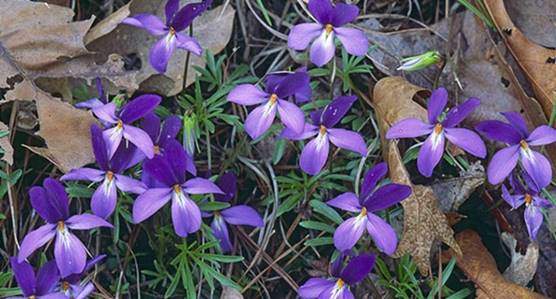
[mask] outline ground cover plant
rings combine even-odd
[[[45,0],[0,0],[0,298],[547,298],[556,297],[556,216],[553,174],[555,163],[556,42],[552,20],[556,7],[551,1],[442,0],[306,0],[271,1],[251,0]]]

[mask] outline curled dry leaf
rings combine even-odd
[[[149,52],[151,48],[160,38],[149,34],[143,30],[125,25],[118,25],[125,17],[141,13],[155,14],[164,20],[165,0],[134,0],[92,28],[85,38],[88,48],[98,53],[99,60],[104,60],[111,54],[116,53],[130,60],[136,59],[130,68],[137,70],[136,83],[144,91],[155,92],[166,95],[174,95],[180,92],[184,86],[183,81],[186,62],[187,52],[182,50],[176,50],[169,63],[166,74],[160,74],[152,68],[149,62]],[[209,50],[215,54],[223,50],[229,41],[232,33],[235,11],[230,5],[222,5],[204,13],[193,22],[193,34],[205,50]],[[195,81],[196,74],[194,66],[204,67],[205,63],[203,58],[191,54],[187,74],[187,86]],[[181,1],[181,5],[195,1]]]
[[[477,288],[476,294],[476,298],[483,299],[489,298],[493,299],[498,298],[513,298],[534,299],[547,298],[539,294],[531,291],[517,284],[515,284],[506,279],[498,270],[495,260],[482,243],[479,235],[475,232],[471,230],[466,230],[456,235],[457,242],[461,248],[463,254],[457,254],[453,249],[443,252],[443,259],[447,261],[455,255],[457,265],[465,274],[470,279],[474,282]]]
[[[504,271],[503,276],[510,281],[522,286],[526,286],[533,278],[536,272],[539,256],[539,248],[537,243],[531,242],[527,247],[525,255],[518,251],[516,251],[517,241],[512,235],[504,231],[501,235],[502,240],[511,253],[511,262],[509,267]]]
[[[413,97],[418,93],[427,90],[409,83],[400,77],[388,77],[379,81],[376,85],[373,92],[373,103],[376,111],[383,140],[383,152],[388,163],[392,181],[408,185],[412,187],[413,192],[410,197],[401,202],[404,209],[404,225],[402,237],[394,256],[399,257],[407,253],[412,256],[422,275],[428,275],[430,267],[431,248],[436,240],[440,240],[452,248],[456,252],[461,252],[453,236],[454,232],[449,225],[446,217],[439,208],[437,199],[431,187],[420,185],[412,185],[408,172],[403,163],[396,141],[384,140],[385,133],[392,124],[404,118],[411,117],[426,119],[426,110],[414,101]]]
[[[0,147],[3,151],[4,152],[2,158],[2,160],[11,165],[13,164],[13,153],[14,151],[10,141],[10,133],[5,136],[0,138]],[[9,128],[4,123],[0,122],[0,132],[5,132],[9,131]]]
[[[533,87],[536,96],[542,106],[546,116],[550,117],[553,105],[556,101],[556,50],[547,48],[532,42],[515,26],[507,12],[503,0],[485,0],[484,3],[495,24],[505,41],[509,49],[524,72]]]
[[[474,162],[468,170],[460,171],[460,175],[459,177],[442,180],[434,183],[431,186],[440,203],[441,210],[446,213],[448,212],[457,211],[459,208],[475,190],[477,188],[483,184],[485,180],[485,173],[484,168],[479,161]]]

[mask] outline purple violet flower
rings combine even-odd
[[[230,239],[227,224],[234,225],[246,225],[256,227],[264,227],[264,221],[256,210],[246,205],[237,205],[219,211],[215,211],[211,213],[204,213],[208,216],[214,215],[214,217],[211,223],[211,228],[214,236],[219,240],[221,249],[224,253],[232,251],[233,246]],[[237,178],[234,173],[228,172],[221,176],[217,183],[218,187],[225,193],[215,195],[216,200],[224,202],[228,202],[235,196],[237,189]]]
[[[308,8],[311,13],[316,19],[318,23],[305,23],[296,25],[292,28],[288,38],[288,46],[294,50],[303,51],[312,43],[310,51],[310,60],[316,65],[320,67],[328,63],[334,57],[336,48],[334,36],[338,38],[348,53],[357,56],[364,56],[368,50],[368,40],[365,34],[360,30],[353,28],[343,27],[348,23],[354,21],[357,17],[359,13],[359,8],[355,5],[351,5],[343,3],[338,3],[333,6],[330,0],[310,0],[308,4]]]
[[[361,135],[355,132],[343,129],[332,128],[345,116],[357,98],[354,96],[341,96],[333,100],[326,108],[311,113],[311,117],[313,124],[306,123],[303,133],[299,134],[287,128],[281,133],[281,137],[293,140],[303,140],[315,136],[317,137],[307,143],[302,152],[300,158],[300,166],[302,170],[311,175],[315,175],[319,173],[326,163],[329,152],[329,141],[338,147],[358,153],[363,156],[366,156],[367,150],[365,142]]]
[[[312,93],[310,82],[310,76],[307,71],[307,67],[302,67],[298,69],[293,73],[298,73],[302,74],[297,78],[305,83],[297,90],[293,96],[295,99],[296,103],[304,103],[310,101]],[[285,80],[291,78],[291,72],[277,72],[267,75],[266,80],[267,88],[273,89],[280,84]]]
[[[69,200],[62,184],[58,181],[51,178],[46,178],[43,183],[43,187],[35,186],[29,191],[31,204],[37,212],[47,223],[39,228],[28,233],[23,239],[18,256],[18,262],[22,262],[32,254],[36,250],[55,238],[54,253],[56,263],[62,277],[65,277],[74,273],[81,273],[85,267],[87,258],[86,249],[82,242],[70,231],[73,230],[88,230],[99,227],[114,227],[109,223],[95,215],[84,213],[86,214],[75,215],[70,217],[69,210]]]
[[[505,185],[502,185],[502,197],[513,209],[517,209],[525,203],[524,220],[528,230],[529,235],[532,240],[535,240],[539,229],[543,221],[542,208],[550,208],[554,207],[551,203],[540,195],[540,189],[538,189],[537,185],[526,172],[521,173],[526,184],[526,186],[522,185],[514,171],[514,174],[510,176],[510,185],[514,191],[514,195],[511,195],[508,189]]]
[[[203,49],[196,39],[180,32],[190,26],[195,18],[208,9],[212,3],[212,0],[204,0],[199,3],[191,3],[186,5],[181,9],[179,9],[179,0],[168,0],[165,7],[166,23],[163,22],[158,16],[150,14],[139,14],[132,17],[125,18],[121,23],[144,29],[151,34],[155,36],[164,36],[150,49],[150,62],[153,68],[160,73],[165,73],[170,59],[176,48],[184,49],[191,52],[196,55],[201,55]]]
[[[494,185],[502,182],[511,172],[516,166],[519,160],[522,167],[537,184],[540,189],[546,187],[550,182],[552,178],[552,169],[549,161],[545,156],[531,148],[533,146],[539,146],[551,144],[556,141],[556,130],[546,125],[540,126],[536,128],[529,134],[525,121],[519,113],[515,112],[506,112],[501,114],[507,119],[509,123],[496,120],[483,121],[476,126],[476,130],[483,134],[490,139],[506,143],[509,146],[495,153],[488,166],[487,173],[489,182]]]
[[[298,295],[303,299],[353,299],[354,296],[349,287],[361,282],[370,273],[374,266],[376,258],[373,254],[362,254],[353,258],[343,270],[339,269],[337,270],[338,274],[333,274],[334,279],[316,278],[312,278],[305,282],[298,290]],[[342,259],[341,255],[338,259]]]
[[[303,111],[298,106],[286,100],[291,96],[301,93],[305,90],[309,84],[309,77],[307,73],[299,72],[286,75],[282,78],[277,80],[276,76],[269,76],[266,81],[266,92],[253,84],[241,84],[234,88],[228,95],[227,100],[234,103],[247,106],[261,104],[261,105],[250,112],[244,124],[245,130],[252,139],[256,139],[265,133],[271,126],[275,118],[277,110],[283,124],[291,130],[299,134],[303,131],[305,121],[305,117]]]
[[[94,193],[91,200],[91,209],[95,215],[106,219],[112,214],[116,206],[117,196],[117,190],[138,194],[143,193],[146,189],[146,185],[142,182],[121,174],[126,170],[138,163],[134,159],[136,148],[132,145],[127,146],[123,143],[117,150],[112,159],[108,159],[108,154],[105,142],[102,136],[102,130],[95,123],[91,127],[92,142],[93,150],[97,164],[100,169],[88,168],[85,167],[73,170],[61,177],[61,181],[66,181],[79,180],[95,182],[102,182],[97,188]]]
[[[341,252],[352,249],[361,237],[365,229],[366,229],[373,239],[378,249],[388,255],[392,255],[396,249],[397,243],[397,238],[396,233],[388,223],[378,216],[372,213],[387,208],[398,203],[409,196],[412,192],[410,187],[405,185],[390,183],[376,188],[377,183],[387,174],[387,167],[386,163],[381,163],[368,170],[362,183],[359,197],[355,194],[351,192],[346,192],[327,202],[328,205],[347,211],[352,212],[359,213],[359,215],[348,219],[341,224],[336,230],[334,234],[334,243],[336,248]]]
[[[67,297],[62,294],[55,291],[55,285],[59,282],[60,276],[56,264],[53,260],[45,263],[39,270],[36,275],[31,265],[25,261],[18,262],[17,258],[11,256],[10,261],[11,267],[18,285],[22,291],[24,297],[8,297],[12,299],[21,298],[46,299],[67,299]]]
[[[154,146],[153,150],[155,155],[159,154],[164,151],[165,148],[168,143],[176,141],[176,138],[182,127],[182,123],[179,117],[174,115],[167,117],[162,123],[160,118],[153,113],[151,113],[144,117],[141,123],[142,128],[150,137],[153,142]],[[188,153],[187,166],[187,171],[196,176],[196,168],[193,160]],[[147,174],[143,171],[143,175]],[[148,180],[150,183],[151,179]]]
[[[454,127],[459,124],[475,109],[480,105],[480,101],[475,98],[471,98],[459,105],[449,110],[445,117],[441,122],[439,118],[444,110],[448,100],[448,94],[445,88],[438,88],[432,92],[428,105],[428,123],[425,123],[419,119],[415,118],[409,118],[401,120],[392,126],[388,131],[386,135],[386,139],[413,138],[428,134],[428,137],[420,148],[417,160],[417,164],[419,172],[426,177],[430,177],[443,156],[446,138],[452,143],[470,154],[483,159],[486,155],[486,147],[479,135],[468,129]]]
[[[139,223],[145,220],[151,216],[171,200],[172,202],[172,219],[175,232],[181,237],[187,237],[188,234],[193,233],[199,230],[201,226],[201,213],[199,208],[195,202],[188,196],[191,194],[205,194],[210,193],[221,194],[223,193],[218,186],[209,180],[201,178],[193,178],[186,181],[187,161],[188,157],[182,146],[177,142],[169,142],[166,147],[164,152],[147,161],[143,165],[144,172],[145,170],[160,183],[162,187],[152,188],[147,190],[137,198],[133,206],[133,219],[135,223]]]
[[[103,135],[105,142],[108,147],[108,158],[111,159],[120,145],[122,138],[127,140],[135,145],[149,158],[154,157],[154,147],[153,142],[147,133],[141,129],[131,125],[135,121],[140,119],[154,110],[161,100],[161,96],[150,94],[146,94],[136,98],[122,107],[122,109],[116,114],[116,105],[112,102],[97,108],[93,109],[93,112],[101,121],[114,126],[104,130]]]
[[[84,109],[93,109],[104,105],[108,103],[108,99],[106,94],[105,94],[101,79],[100,78],[96,78],[95,82],[98,94],[98,97],[94,98],[75,104],[76,109],[77,108]]]
[[[67,296],[66,298],[73,298],[77,299],[82,298],[87,298],[95,289],[93,282],[88,282],[82,283],[81,280],[84,275],[89,271],[98,263],[102,261],[107,255],[100,255],[88,261],[83,271],[80,273],[70,275],[61,279],[60,292]]]

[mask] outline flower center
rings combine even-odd
[[[362,209],[360,215],[361,217],[365,217],[367,215],[367,211],[366,207],[362,207]]]
[[[328,24],[325,26],[325,30],[327,34],[333,33],[331,32],[335,29],[334,28],[332,24]]]
[[[531,204],[533,200],[533,197],[529,194],[525,194],[525,203],[527,206]]]
[[[324,125],[320,125],[319,132],[322,136],[323,135],[326,134],[327,130],[327,129]]]
[[[344,287],[345,283],[341,278],[337,280],[336,284],[338,289],[340,289]]]
[[[442,132],[443,128],[442,124],[439,123],[435,125],[434,129],[434,133],[436,134],[440,134]]]
[[[153,153],[157,155],[160,154],[160,146],[158,145],[154,145],[153,151],[155,152]]]
[[[34,295],[32,295],[27,298],[31,299],[35,299],[38,298]]]
[[[65,230],[65,225],[64,221],[58,221],[57,224],[57,230],[62,232],[63,231]]]
[[[529,147],[528,143],[524,140],[521,140],[520,143],[521,148],[524,149],[528,149]]]
[[[117,125],[116,124],[117,128],[121,129],[122,127],[123,129],[123,121],[122,120],[118,120]]]
[[[176,34],[176,30],[172,27],[170,27],[169,30],[169,34],[172,36]]]
[[[106,175],[106,179],[109,181],[112,181],[114,176],[114,173],[111,171],[107,171]]]
[[[178,184],[177,184],[173,186],[173,189],[176,194],[180,194],[182,191],[182,189],[180,185]]]
[[[278,96],[277,95],[273,93],[270,97],[269,100],[271,104],[273,104],[277,102],[278,98]]]
[[[64,292],[68,291],[70,288],[70,283],[66,281],[64,281],[61,283],[61,287]]]

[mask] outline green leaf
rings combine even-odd
[[[447,266],[443,269],[442,274],[442,279],[440,287],[440,289],[444,286],[451,275],[453,270],[456,263],[456,258],[452,257]],[[434,299],[435,295],[439,292],[439,288],[438,281],[436,281],[432,287],[432,289],[427,298],[430,299]]]
[[[300,226],[304,227],[304,228],[316,230],[320,231],[324,231],[332,233],[334,233],[335,229],[331,226],[327,224],[321,222],[315,221],[302,221],[301,223],[300,221]]]
[[[210,201],[212,202],[204,202],[199,204],[199,208],[204,211],[216,211],[220,210],[225,209],[231,206],[230,203],[224,202],[214,201]]]
[[[318,213],[333,221],[338,224],[341,224],[343,221],[342,217],[333,209],[324,203],[320,201],[316,200],[310,200],[310,205],[316,213]]]
[[[183,269],[182,280],[183,286],[186,291],[187,297],[189,299],[194,299],[197,297],[195,291],[195,285],[193,281],[193,276],[190,270],[190,269],[188,261],[184,261],[183,264],[184,264]]]
[[[172,296],[174,294],[181,277],[180,271],[178,271],[175,276],[172,276],[171,278],[171,282],[166,291],[164,295],[164,298],[168,298]]]
[[[283,157],[287,143],[287,140],[283,138],[282,138],[275,142],[275,149],[273,153],[272,161],[273,165],[277,165]]]
[[[318,246],[330,245],[333,244],[333,238],[331,237],[320,237],[315,239],[307,240],[304,244],[307,246],[317,247]]]
[[[281,203],[277,211],[277,217],[279,217],[283,214],[292,210],[297,204],[302,197],[302,193],[298,193],[300,194],[290,196],[289,198]]]
[[[234,263],[239,262],[244,260],[244,257],[240,256],[235,256],[216,254],[204,254],[203,253],[202,258],[213,261],[217,262],[228,263]]]
[[[86,186],[81,185],[77,184],[71,184],[65,188],[68,195],[72,198],[91,198],[94,192],[92,189]]]
[[[466,288],[461,290],[460,290],[446,298],[449,299],[462,299],[467,298],[473,293],[470,289]]]

